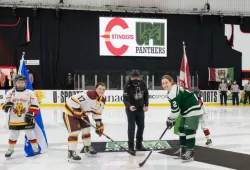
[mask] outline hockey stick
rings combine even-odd
[[[156,147],[158,143],[159,143],[166,132],[168,128],[167,126],[166,128],[158,140],[153,148],[148,155],[144,160],[144,161],[138,164],[128,164],[126,167],[129,169],[135,169],[143,166],[146,162]]]
[[[166,132],[168,128],[167,126],[164,131],[157,142],[156,143],[155,145],[148,155],[143,162],[139,163],[139,167],[142,167],[146,162],[156,147],[161,140],[164,135]]]
[[[121,148],[127,152],[131,155],[135,156],[135,153],[132,153],[128,150],[122,146],[117,142],[115,141],[107,135],[105,133],[101,134],[110,140]],[[98,130],[96,127],[89,122],[87,121],[82,117],[81,119],[86,123],[95,129]]]

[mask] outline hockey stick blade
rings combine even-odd
[[[168,128],[167,126],[166,128],[158,140],[155,145],[150,152],[143,162],[139,163],[139,167],[142,167],[146,162],[154,150],[155,148],[158,144],[166,132]]]
[[[128,153],[133,156],[136,156],[135,152],[130,151],[125,148],[119,144],[119,143],[115,141],[107,135],[105,133],[101,134],[110,140],[117,145],[122,149]],[[81,119],[86,123],[92,127],[97,130],[97,128],[93,125],[87,121],[82,117]]]

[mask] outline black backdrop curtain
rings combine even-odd
[[[182,56],[182,42],[185,41],[187,46],[186,50],[191,72],[197,71],[199,75],[201,88],[207,88],[208,84],[208,67],[235,67],[235,78],[239,83],[241,79],[241,53],[234,51],[228,43],[224,33],[224,25],[219,23],[219,16],[204,16],[201,24],[199,16],[177,15],[128,14],[120,13],[112,13],[112,16],[129,17],[146,17],[167,18],[167,48],[168,54],[166,58],[128,57],[99,56],[99,16],[110,16],[111,13],[92,12],[82,11],[60,11],[60,18],[56,17],[56,11],[52,10],[38,9],[37,16],[34,18],[32,9],[18,9],[16,13],[23,21],[25,27],[25,17],[30,16],[31,40],[29,43],[21,43],[17,41],[26,29],[21,26],[14,32],[20,36],[13,36],[14,34],[10,32],[4,35],[16,41],[10,43],[0,36],[0,45],[1,49],[0,54],[0,65],[19,65],[22,51],[26,52],[26,59],[40,59],[40,66],[29,66],[35,75],[36,83],[36,88],[51,89],[55,88],[60,89],[67,73],[76,70],[128,70],[136,68],[153,72],[158,70],[163,71],[173,70],[178,72],[180,68]],[[10,19],[14,20],[17,18],[12,16],[12,9],[2,8],[0,11],[0,22]],[[227,23],[239,24],[238,17],[224,17],[224,22]],[[245,17],[243,28],[250,31],[250,20]],[[3,53],[2,51],[7,45],[11,53]],[[7,32],[0,27],[0,35]],[[1,45],[5,42],[5,46]]]

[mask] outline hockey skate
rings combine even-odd
[[[186,147],[182,147],[184,146],[181,147],[175,152],[172,154],[176,157],[173,159],[181,159],[183,155],[184,155],[186,151]]]
[[[96,155],[97,153],[97,151],[91,146],[84,146],[84,152],[86,156]]]
[[[8,149],[6,153],[5,154],[6,159],[7,158],[11,157],[11,156],[14,152],[14,150]]]
[[[182,157],[182,161],[183,163],[191,161],[195,160],[194,159],[194,150],[193,149],[191,150],[187,150],[186,152]]]
[[[76,151],[70,150],[68,152],[68,161],[74,160],[72,161],[77,161],[81,160],[81,157],[76,154],[78,153],[74,152]]]
[[[211,146],[212,144],[212,140],[211,139],[207,139],[206,144],[206,146]]]
[[[39,155],[39,154],[38,150],[34,150],[34,156]]]

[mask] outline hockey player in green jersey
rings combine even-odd
[[[197,98],[194,94],[194,93],[184,89],[178,85],[174,84],[173,79],[172,77],[168,75],[164,75],[162,78],[162,87],[168,92],[167,95],[169,101],[171,105],[171,112],[166,122],[168,129],[170,129],[174,126],[176,118],[177,118],[180,113],[182,116],[179,127],[180,136],[179,140],[180,144],[180,148],[176,153],[177,156],[183,160],[183,162],[190,161],[194,159],[195,136],[196,132],[198,128],[200,117],[202,114],[201,108]]]

